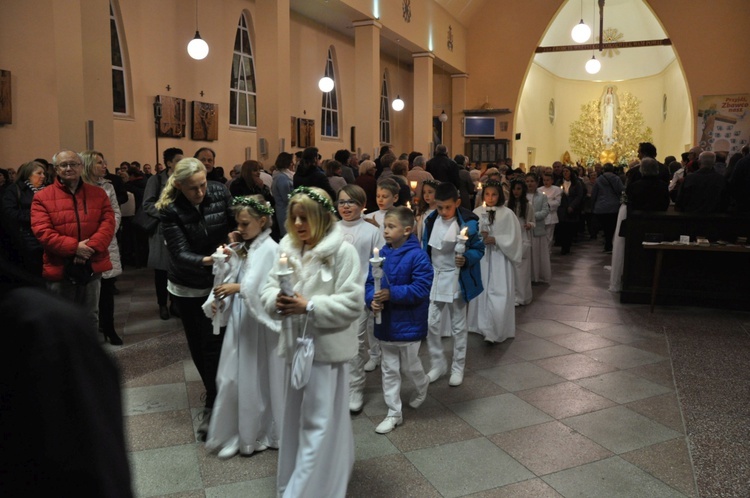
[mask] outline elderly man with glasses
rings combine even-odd
[[[115,231],[115,216],[105,189],[83,182],[81,178],[83,163],[81,156],[76,152],[65,150],[54,155],[52,162],[57,176],[52,185],[36,194],[31,205],[31,229],[44,248],[43,265],[43,275],[52,291],[83,306],[94,325],[94,330],[98,330],[98,307],[101,273],[112,268],[107,249]]]

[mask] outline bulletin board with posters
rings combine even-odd
[[[728,158],[750,142],[750,94],[703,96],[698,100],[697,142],[705,151],[726,152]]]

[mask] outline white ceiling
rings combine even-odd
[[[589,75],[584,68],[585,63],[592,57],[592,51],[577,51],[536,54],[533,61],[559,77],[577,80],[600,81],[617,81],[651,76],[661,72],[676,58],[672,46],[619,49],[619,54],[609,57],[597,51],[593,53],[602,64],[601,71],[595,75]],[[606,0],[604,10],[604,29],[615,28],[622,36],[619,41],[636,41],[662,39],[668,37],[658,21],[642,0]],[[575,45],[570,34],[573,27],[581,21],[581,0],[568,0],[549,27],[540,44],[542,46]],[[598,43],[599,29],[599,10],[596,0],[583,0],[583,20],[590,28],[594,20],[593,35],[587,43]]]

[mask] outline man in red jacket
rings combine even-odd
[[[83,306],[95,326],[94,330],[98,330],[98,307],[101,273],[112,268],[107,249],[115,231],[114,213],[105,189],[82,182],[81,175],[83,164],[82,158],[75,152],[66,150],[57,153],[52,160],[57,176],[52,185],[35,195],[31,207],[31,229],[44,248],[43,267],[43,276],[49,283],[50,290]]]

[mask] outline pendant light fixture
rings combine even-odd
[[[590,74],[596,74],[600,71],[601,67],[601,63],[596,59],[594,50],[592,50],[592,58],[586,62],[585,67],[586,72]],[[595,22],[596,14],[596,0],[594,0],[593,13],[593,19],[592,23]]]
[[[403,100],[401,99],[399,94],[397,94],[397,98],[392,102],[392,108],[398,112],[403,110],[405,105]],[[398,47],[397,50],[397,78],[399,81],[399,88],[400,86],[400,40],[397,40]]]
[[[196,18],[196,30],[194,38],[188,43],[187,49],[189,56],[196,60],[202,60],[209,54],[209,47],[206,41],[201,38],[198,28],[198,0],[195,1]]]
[[[581,0],[581,16],[580,23],[575,26],[574,27],[571,32],[571,36],[573,40],[577,43],[584,43],[590,38],[591,34],[591,29],[584,23],[583,16],[583,0]]]
[[[321,91],[325,93],[331,92],[335,85],[334,80],[328,76],[324,73],[324,75],[319,81],[318,86]],[[330,47],[327,53],[326,66],[326,73],[329,65]],[[325,34],[327,39],[327,33],[328,31],[327,24],[324,24],[325,28]]]

